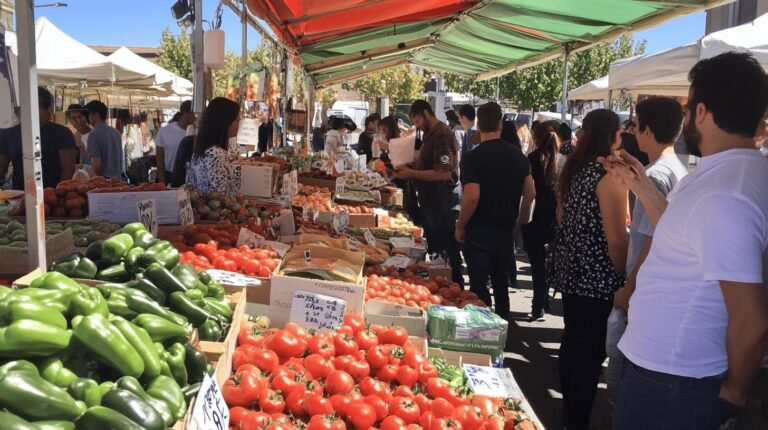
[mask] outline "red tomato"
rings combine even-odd
[[[255,274],[257,277],[264,278],[269,278],[271,274],[274,269],[270,269],[262,264],[257,273]]]
[[[376,413],[373,407],[365,403],[359,403],[350,408],[348,412],[348,420],[355,430],[368,430],[376,421]]]
[[[468,405],[458,406],[454,411],[453,417],[462,424],[462,426],[468,429],[474,429],[478,428],[483,424],[484,420],[482,413],[479,407]]]
[[[437,397],[432,400],[431,405],[431,410],[435,418],[439,418],[451,416],[453,413],[455,408],[449,401],[442,397],[438,398]]]
[[[359,332],[355,335],[355,339],[360,349],[368,351],[369,349],[378,345],[378,337],[373,331],[369,330],[364,330]]]
[[[390,413],[401,418],[406,424],[417,423],[421,415],[421,412],[418,405],[412,400],[401,397],[393,397],[389,403],[389,407]]]
[[[401,385],[399,385],[392,394],[396,397],[404,397],[409,399],[413,399],[415,395],[411,389],[411,388]]]
[[[311,417],[306,430],[346,430],[346,426],[343,421],[332,416],[318,416],[320,415]]]
[[[427,381],[426,387],[426,391],[429,396],[434,399],[439,398],[445,399],[453,394],[448,382],[440,378],[432,378]]]
[[[345,419],[347,415],[348,408],[352,405],[352,399],[350,396],[342,394],[333,395],[329,398],[336,414],[340,417]]]
[[[265,347],[276,352],[281,358],[300,357],[305,351],[308,344],[292,333],[285,330],[279,330],[265,340]]]
[[[289,322],[285,324],[284,329],[290,332],[300,339],[307,341],[312,337],[308,331],[302,326],[296,323]]]
[[[322,394],[312,393],[306,393],[304,397],[304,406],[306,411],[310,416],[321,415],[330,415],[333,411],[333,407],[329,399],[323,397]]]
[[[423,363],[418,367],[419,374],[418,381],[422,384],[426,384],[429,379],[438,377],[438,369],[430,362],[427,361]]]
[[[354,335],[356,335],[365,329],[366,325],[363,316],[359,314],[351,312],[347,312],[344,316],[343,321],[343,325],[351,327]]]
[[[304,404],[304,397],[306,393],[300,390],[297,390],[286,396],[285,401],[287,411],[294,416],[299,417],[306,415],[306,410]]]
[[[479,408],[483,417],[483,418],[487,418],[496,413],[498,406],[498,402],[496,402],[488,396],[479,395],[475,395],[470,399],[470,404]]]
[[[371,369],[368,363],[364,361],[353,361],[348,367],[347,372],[352,376],[355,381],[358,381],[365,377],[369,376],[371,372]]]
[[[384,419],[381,423],[379,427],[380,430],[406,430],[406,423],[400,418],[396,416],[392,415]]]
[[[332,373],[335,369],[333,363],[325,358],[318,354],[311,354],[304,359],[304,364],[307,370],[311,373],[313,377],[321,379],[326,379],[330,373]]]
[[[310,353],[319,355],[327,359],[335,356],[335,348],[333,343],[333,339],[330,335],[324,334],[318,334],[311,338],[308,342],[308,346]]]
[[[329,395],[341,394],[345,394],[350,392],[354,386],[354,380],[348,373],[340,370],[335,370],[329,374],[325,382],[325,390]]]
[[[238,334],[238,345],[251,345],[261,347],[263,346],[265,333],[262,329],[255,327],[242,327]]]
[[[237,406],[229,408],[230,416],[230,424],[237,426],[250,411],[242,407]]]
[[[267,269],[268,269],[270,273],[275,270],[280,261],[280,260],[275,259],[268,258],[264,259],[259,260],[263,266]]]
[[[450,418],[434,418],[428,430],[462,430],[463,426],[457,420]]]
[[[422,364],[428,361],[421,352],[414,348],[405,350],[403,358],[403,364],[407,365],[417,370],[421,364]],[[410,342],[407,343],[410,344]]]
[[[412,387],[418,380],[418,371],[411,367],[406,365],[402,365],[397,369],[396,376],[396,380],[402,385],[408,387]]]
[[[274,351],[258,348],[250,350],[246,356],[248,362],[253,364],[259,368],[260,370],[272,373],[276,370],[279,365],[279,357]]]
[[[422,428],[426,430],[429,430],[431,426],[432,421],[434,421],[434,419],[433,412],[429,411],[423,412],[419,420],[419,423]]]
[[[367,404],[373,407],[376,413],[377,421],[383,420],[389,413],[389,405],[381,398],[375,395],[369,395],[364,397],[363,401]]]
[[[297,376],[294,372],[281,368],[273,376],[271,382],[271,388],[280,392],[286,395],[288,395],[295,391],[299,390],[303,392],[306,388],[301,378]]]
[[[406,330],[402,327],[394,326],[396,327],[391,327],[378,333],[379,343],[386,344],[392,344],[400,346],[404,345],[408,338],[408,334]]]
[[[283,396],[273,389],[268,388],[264,388],[259,395],[259,407],[262,412],[273,414],[274,413],[282,413],[286,405]]]
[[[351,374],[350,369],[351,365],[355,362],[355,358],[350,355],[338,355],[332,360],[333,366],[334,364],[335,369],[342,370],[346,372]]]
[[[231,377],[226,381],[222,390],[222,394],[225,401],[229,406],[247,406],[258,400],[260,395],[259,390],[259,384],[256,377],[247,371],[242,373],[237,373]]]
[[[367,356],[367,360],[369,364],[372,369],[378,369],[388,364],[389,360],[389,354],[386,348],[380,344],[375,347],[368,349]]]
[[[393,382],[396,378],[399,367],[391,364],[387,364],[379,369],[376,373],[376,377],[380,380],[388,383]]]
[[[420,410],[423,411],[428,411],[432,410],[432,400],[427,397],[423,394],[419,394],[414,396],[413,401],[418,405]]]
[[[256,347],[252,345],[243,345],[236,348],[232,356],[232,360],[233,368],[237,369],[244,364],[248,363],[247,357],[247,353]]]
[[[314,379],[307,381],[305,384],[306,388],[306,392],[311,392],[315,393],[320,394],[322,395],[324,392],[324,388],[320,381],[315,379]]]
[[[249,413],[244,416],[242,420],[239,424],[238,429],[243,430],[248,430],[259,429],[263,428],[269,424],[270,420],[270,415],[263,412],[248,411]]]

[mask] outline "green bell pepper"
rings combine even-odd
[[[146,389],[146,393],[150,396],[166,403],[170,408],[175,420],[177,420],[184,416],[187,406],[180,388],[174,379],[163,375],[161,375],[149,382]]]
[[[110,295],[107,303],[110,313],[128,319],[134,319],[138,314],[129,308],[127,301],[127,292],[123,291],[115,290]]]
[[[108,267],[102,270],[96,275],[96,279],[111,282],[119,283],[128,281],[132,279],[132,275],[127,271],[125,266],[122,262]]]
[[[82,315],[84,316],[96,313],[106,317],[109,315],[109,308],[107,302],[98,289],[85,286],[80,294],[75,295],[70,302],[69,314],[72,316]]]
[[[219,300],[223,300],[225,297],[225,290],[222,285],[215,281],[212,281],[207,285],[208,289],[207,297],[212,297]]]
[[[198,274],[198,279],[205,285],[209,287],[210,283],[214,282],[212,277],[207,272],[203,271]]]
[[[0,285],[0,300],[11,294],[15,291],[14,289],[3,285]]]
[[[174,379],[180,387],[186,386],[188,383],[188,374],[185,361],[186,357],[186,350],[181,343],[175,343],[164,352],[164,357],[169,366],[169,368]]]
[[[79,285],[76,281],[61,273],[57,272],[50,272],[32,281],[29,288],[38,288],[48,290],[64,290],[79,291]]]
[[[96,264],[90,259],[86,257],[82,257],[77,265],[75,269],[74,276],[75,278],[88,279],[94,279],[98,271]]]
[[[204,295],[202,291],[198,289],[193,289],[185,292],[185,295],[191,299],[195,304],[199,305],[203,305],[204,303],[203,299]]]
[[[61,313],[53,308],[31,299],[19,299],[14,296],[10,296],[0,301],[0,357],[42,357],[57,353],[65,349],[69,343],[72,334],[66,330],[66,321]]]
[[[37,421],[32,423],[37,430],[75,430],[75,423],[68,421]]]
[[[24,370],[10,370],[0,380],[0,407],[4,408],[27,419],[36,420],[64,420],[73,421],[85,411],[85,404],[75,401],[67,392],[42,378],[38,373]]]
[[[121,230],[121,232],[129,235],[134,239],[139,233],[143,232],[147,232],[146,227],[142,223],[138,222],[134,222],[125,225]]]
[[[37,368],[32,362],[25,360],[14,360],[0,366],[0,379],[6,374],[11,371],[16,371],[29,372],[33,374],[40,374]]]
[[[182,387],[182,392],[187,403],[188,404],[197,396],[200,390],[202,383],[199,382]]]
[[[127,390],[117,389],[109,392],[104,395],[102,399],[102,406],[109,408],[122,414],[135,423],[139,424],[144,430],[162,430],[166,429],[163,419],[157,411],[147,402],[135,394]]]
[[[204,307],[210,311],[214,312],[219,315],[226,319],[227,323],[231,320],[232,312],[233,312],[228,302],[209,297],[205,297],[204,300]]]
[[[187,319],[180,315],[165,308],[138,290],[133,290],[134,293],[141,293],[139,294],[135,294],[129,293],[127,296],[127,303],[129,308],[139,314],[152,314],[166,319],[178,325],[184,326],[188,323]]]
[[[125,292],[129,287],[129,283],[114,283],[108,282],[101,284],[95,286],[95,288],[101,293],[104,298],[109,299],[113,291],[120,291]]]
[[[136,247],[129,250],[124,259],[124,264],[128,272],[134,275],[140,273],[144,268],[140,266],[139,261],[140,261],[140,257],[144,254],[145,250],[139,247]]]
[[[62,388],[67,388],[71,383],[77,379],[77,375],[65,366],[60,358],[54,357],[49,357],[39,362],[38,367],[39,371],[42,378],[55,385]]]
[[[76,277],[75,275],[77,267],[81,259],[80,255],[76,253],[72,253],[59,259],[52,265],[50,270],[63,274],[69,277]]]
[[[134,422],[124,415],[112,409],[101,406],[96,406],[88,409],[82,417],[77,422],[75,427],[79,430],[102,430],[106,429],[113,430],[142,430],[141,426]]]
[[[107,318],[99,314],[92,314],[84,317],[78,316],[71,321],[74,328],[74,337],[83,344],[90,354],[103,363],[117,370],[120,374],[138,377],[144,372],[144,362],[139,354],[117,328],[109,322]]]
[[[122,259],[133,246],[134,243],[131,234],[122,233],[111,237],[109,239],[105,240],[102,246],[102,259],[111,264],[118,264]]]
[[[197,383],[202,382],[205,376],[207,367],[207,360],[204,354],[189,343],[184,345],[186,351],[185,360],[185,364],[188,375],[188,379],[190,383]]]
[[[24,419],[14,414],[8,412],[0,411],[0,430],[39,430],[38,427]]]
[[[129,391],[148,403],[160,414],[166,427],[170,427],[177,421],[169,405],[163,400],[154,398],[147,393],[136,378],[126,376],[119,379],[115,382],[115,388]],[[175,381],[171,379],[171,383],[175,385]]]
[[[140,314],[132,320],[133,323],[147,331],[154,342],[163,342],[168,339],[178,337],[184,337],[188,338],[190,334],[187,327],[176,324],[164,318],[151,314]]]
[[[92,243],[87,247],[86,251],[85,256],[95,262],[102,259],[101,254],[101,248],[103,244],[103,241],[97,241]]]
[[[198,335],[200,340],[203,341],[218,342],[221,337],[222,333],[222,328],[216,320],[210,319],[201,324],[198,328]]]
[[[142,275],[137,276],[137,281],[133,287],[134,288],[141,291],[154,301],[161,305],[164,305],[167,299],[167,294],[162,290],[155,285],[148,279]]]
[[[187,296],[182,292],[175,292],[170,294],[168,303],[171,309],[187,317],[188,320],[196,327],[202,325],[206,320],[213,319],[218,321],[224,318],[215,313],[208,310],[203,307],[196,304]]]
[[[102,396],[112,389],[116,389],[117,387],[114,381],[106,381],[99,384],[99,390]]]
[[[14,292],[12,296],[21,301],[35,301],[43,304],[63,314],[67,313],[69,308],[69,304],[75,292],[68,290],[45,290],[37,288],[26,288],[15,292]],[[9,294],[6,298],[11,297]]]
[[[76,400],[83,401],[87,407],[99,406],[103,395],[98,383],[92,379],[86,378],[77,378],[69,385],[68,390],[69,394]]]
[[[175,247],[168,241],[159,241],[146,250],[146,252],[140,257],[140,264],[145,267],[146,267],[156,262],[160,264],[169,270],[173,269],[179,262],[179,254]]]
[[[144,363],[144,371],[143,375],[149,377],[154,377],[160,374],[161,364],[161,359],[155,348],[152,340],[147,331],[140,327],[133,324],[118,316],[111,316],[110,321],[120,332],[137,352]]]
[[[172,293],[178,291],[183,292],[187,291],[187,287],[182,283],[166,268],[161,264],[156,262],[149,265],[143,275],[155,285],[167,293]]]
[[[205,287],[205,285],[200,282],[197,272],[194,268],[186,264],[180,264],[173,268],[172,273],[188,290],[192,290],[197,289],[201,286]]]
[[[150,233],[146,231],[141,231],[133,235],[134,241],[134,246],[141,248],[145,250],[151,247],[155,240],[156,240],[154,236]]]

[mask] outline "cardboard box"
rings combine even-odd
[[[349,214],[349,225],[353,227],[368,228],[376,228],[376,216],[373,214]]]
[[[200,341],[198,348],[205,354],[209,361],[214,360],[222,360],[231,361],[231,357],[236,347],[237,339],[246,304],[246,295],[242,292],[236,292],[227,296],[230,302],[230,307],[233,311],[232,316],[232,322],[229,327],[227,334],[222,342]]]
[[[260,281],[261,285],[237,285],[230,283],[222,283],[226,293],[231,294],[238,292],[244,291],[246,303],[256,303],[268,305],[269,304],[271,285],[269,278],[253,278]]]
[[[332,192],[335,190],[336,180],[334,179],[323,179],[303,176],[299,176],[298,179],[299,184],[316,187],[325,188]]]
[[[366,278],[362,275],[365,259],[365,253],[346,251],[324,247],[295,245],[273,273],[271,280],[270,306],[285,310],[279,321],[274,321],[276,325],[281,325],[288,321],[289,314],[287,310],[291,307],[294,293],[300,290],[325,295],[342,299],[346,301],[346,311],[351,312],[363,313]],[[281,271],[285,260],[292,257],[304,258],[305,250],[309,250],[313,258],[333,258],[346,260],[354,265],[357,276],[356,282],[331,281],[317,280],[281,275]]]
[[[364,315],[367,323],[372,324],[379,324],[385,326],[403,326],[411,336],[425,337],[427,332],[427,320],[426,313],[417,308],[383,302],[379,300],[367,300]]]
[[[279,166],[275,164],[264,163],[260,165],[253,165],[235,164],[235,175],[240,177],[240,184],[239,193],[246,196],[272,198],[275,191]]]
[[[179,208],[179,202],[189,196],[185,188],[174,190],[138,192],[110,193],[104,193],[88,192],[89,218],[106,220],[118,224],[125,224],[138,221],[138,215],[137,202],[151,199],[155,200],[158,225],[180,225]]]
[[[349,239],[345,238],[332,238],[326,235],[312,234],[307,233],[298,235],[295,243],[299,245],[310,246],[315,246],[326,247],[349,251],[350,247]]]
[[[26,274],[37,268],[35,267],[30,267],[28,248],[17,248],[4,246],[0,246],[0,273],[7,275],[19,275]],[[45,246],[46,256],[46,265],[49,265],[56,260],[64,256],[74,252],[74,237],[71,229],[66,229],[62,233],[52,236],[46,238]]]
[[[480,366],[491,366],[491,356],[489,355],[469,352],[455,351],[431,347],[427,347],[427,353],[428,357],[444,358],[452,365],[460,366],[464,364],[472,364]]]

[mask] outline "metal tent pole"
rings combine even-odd
[[[568,75],[569,55],[572,49],[571,45],[567,42],[564,46],[564,60],[563,71],[562,94],[561,121],[564,122],[567,120],[567,116],[568,90]]]
[[[241,106],[247,103],[246,93],[247,87],[246,75],[248,51],[247,42],[247,31],[248,25],[247,20],[248,14],[246,2],[242,1],[241,28],[241,43],[242,47],[241,56],[240,90],[240,100]],[[247,104],[246,106],[246,113],[247,111]]]
[[[37,268],[45,271],[47,266],[45,244],[45,217],[43,199],[41,162],[41,150],[37,80],[34,15],[34,0],[18,0],[14,3],[17,20],[19,87],[19,98],[27,101],[21,104],[21,123],[23,158],[25,202],[27,222],[27,236],[30,270]]]
[[[202,0],[194,0],[194,21],[192,42],[191,46],[192,52],[193,74],[193,82],[194,86],[193,93],[193,108],[196,115],[199,119],[203,111],[205,103],[204,82],[204,50],[202,22],[203,16]]]

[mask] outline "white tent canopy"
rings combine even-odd
[[[568,100],[607,100],[609,92],[608,89],[608,77],[607,75],[592,81],[568,92]]]
[[[690,70],[699,60],[712,57],[728,51],[751,52],[764,67],[768,70],[768,13],[749,23],[710,34],[693,43],[657,53],[635,57],[626,61],[615,62],[610,65],[608,90],[629,90],[634,94],[664,95],[687,96],[689,84],[687,77]]]
[[[193,84],[189,80],[182,78],[146,59],[134,53],[125,47],[122,47],[107,57],[114,64],[140,71],[146,75],[150,76],[154,76],[154,87],[160,91],[165,91],[167,95],[188,96],[192,95]],[[132,83],[120,84],[122,88],[135,88],[139,89],[146,88]]]

